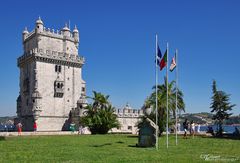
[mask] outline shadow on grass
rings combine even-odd
[[[92,147],[101,147],[109,145],[112,145],[112,143],[103,143],[105,144],[95,145],[90,146]]]
[[[119,141],[118,141],[115,143],[122,144],[125,142]]]
[[[138,146],[138,144],[134,145],[128,145],[128,147],[135,148],[140,148],[151,149],[155,149],[153,145],[153,147],[150,147]]]
[[[0,141],[6,140],[5,139],[5,137],[4,136],[0,136]]]
[[[223,134],[223,136],[200,136],[203,138],[209,138],[222,139],[227,139],[236,140],[240,140],[240,137],[235,136],[232,134]]]
[[[137,146],[137,144],[135,145],[128,145],[128,147],[136,148],[140,148],[141,147]]]
[[[138,138],[138,135],[128,135],[127,138]]]

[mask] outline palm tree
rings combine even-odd
[[[158,123],[160,135],[165,129],[166,124],[167,102],[167,87],[168,89],[168,100],[169,116],[172,112],[172,114],[175,120],[176,114],[176,106],[175,108],[176,92],[175,81],[173,81],[167,84],[166,79],[165,80],[164,84],[160,85],[157,86],[157,91],[158,95],[157,99],[158,101],[158,109],[157,107],[158,115]],[[149,114],[151,115],[144,115],[147,117],[154,121],[155,121],[156,100],[156,95],[155,90],[156,86],[153,87],[154,91],[146,100],[145,100],[143,108],[144,109],[152,107],[153,109],[153,111]],[[178,103],[177,108],[178,106],[179,111],[185,111],[185,104],[183,98],[183,94],[181,90],[177,89],[177,95]],[[170,121],[170,123],[174,123],[172,122]],[[138,125],[141,125],[141,121],[140,124]]]
[[[93,104],[88,104],[85,112],[86,116],[81,119],[81,123],[82,123],[87,126],[88,126],[92,134],[104,134],[108,133],[109,130],[116,127],[119,127],[120,125],[117,119],[117,115],[114,112],[115,108],[113,107],[112,106],[108,100],[109,96],[108,95],[106,96],[100,93],[93,91],[94,97],[91,97],[92,100],[93,98]]]
[[[106,95],[106,96],[99,92],[93,91],[94,96],[92,97],[87,97],[93,100],[93,107],[96,108],[96,107],[103,108],[108,105],[110,104],[108,100],[109,99],[109,95]]]

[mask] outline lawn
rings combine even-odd
[[[134,147],[138,140],[136,136],[126,135],[69,135],[67,136],[32,136],[8,137],[3,140],[0,139],[0,162],[115,162],[138,162],[176,162],[174,163],[183,162],[211,162],[215,161],[220,162],[220,161],[227,162],[240,162],[240,140],[208,138],[197,137],[186,139],[179,137],[179,145],[175,146],[175,136],[170,136],[169,142],[170,140],[169,148],[166,150],[166,137],[160,137],[159,142],[159,150],[157,151],[153,148],[140,148]]]

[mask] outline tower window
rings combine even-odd
[[[63,97],[64,91],[63,86],[64,88],[64,84],[63,81],[55,81],[54,84],[54,97],[61,97],[59,98]]]
[[[60,74],[61,70],[61,66],[59,65],[55,65],[55,72],[59,72]]]
[[[132,130],[132,126],[128,126],[128,130]]]
[[[85,92],[85,87],[82,87],[82,92]]]

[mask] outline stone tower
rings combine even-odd
[[[19,57],[17,62],[20,69],[20,89],[19,96],[17,99],[17,121],[20,121],[23,125],[23,130],[28,131],[33,131],[33,122],[37,122],[37,131],[58,131],[67,129],[69,124],[70,111],[80,105],[78,102],[85,98],[85,83],[82,78],[82,67],[84,63],[84,58],[78,56],[79,38],[79,33],[76,26],[72,33],[67,25],[60,31],[44,27],[43,21],[39,18],[36,22],[34,30],[29,33],[26,27],[22,34],[23,48],[24,54]]]

